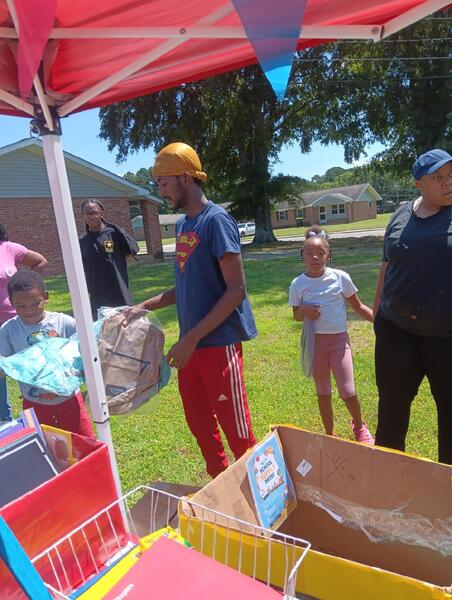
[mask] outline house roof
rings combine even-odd
[[[318,190],[311,192],[307,192],[302,194],[302,198],[304,206],[308,206],[314,203],[315,201],[324,196],[334,194],[339,194],[346,197],[350,200],[358,200],[359,197],[365,190],[370,184],[366,183],[361,184],[327,189]]]
[[[354,201],[359,201],[362,195],[367,191],[377,200],[381,200],[381,197],[369,182],[356,185],[325,189],[302,193],[297,203],[281,202],[276,205],[276,209],[283,210],[291,208],[316,206],[321,205],[323,201],[331,200],[332,197],[337,197],[338,202],[344,203]]]
[[[126,196],[132,199],[145,199],[162,205],[162,200],[158,197],[152,194],[145,188],[135,184],[107,170],[68,152],[64,151],[65,162],[69,171],[75,171],[82,175],[92,178],[118,191],[118,195]],[[14,153],[22,151],[30,152],[33,155],[44,158],[42,142],[36,138],[27,138],[14,143],[0,148],[0,162],[3,157],[10,156]]]
[[[321,195],[316,199],[309,202],[309,206],[317,206],[325,204],[338,203],[343,204],[351,202],[355,200],[341,193],[333,193],[329,192]]]

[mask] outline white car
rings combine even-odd
[[[238,226],[239,233],[241,238],[247,236],[255,235],[255,223],[250,222],[248,223],[239,223]]]

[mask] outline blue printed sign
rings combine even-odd
[[[247,462],[248,477],[255,505],[257,516],[261,526],[271,529],[277,529],[287,517],[296,504],[296,498],[292,482],[286,467],[281,447],[276,433],[272,433],[260,444],[254,447]]]

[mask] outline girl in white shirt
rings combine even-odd
[[[357,294],[357,289],[346,272],[326,266],[331,254],[326,232],[318,226],[312,226],[306,233],[306,240],[302,250],[301,257],[306,267],[306,271],[292,281],[289,292],[289,304],[293,309],[293,316],[296,321],[311,320],[315,325],[315,337],[312,372],[316,386],[320,413],[325,430],[328,435],[335,435],[331,393],[331,371],[334,376],[340,396],[343,400],[352,418],[352,429],[356,441],[373,445],[374,440],[362,418],[360,405],[355,391],[352,356],[347,329],[346,300],[358,315],[373,323],[373,312],[368,306],[362,303]]]

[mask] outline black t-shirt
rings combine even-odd
[[[381,299],[380,309],[383,316],[402,329],[415,334],[430,337],[452,337],[452,206],[444,207],[437,213],[426,218],[418,218],[413,211],[414,200],[399,208],[391,219],[385,234],[383,260],[388,262]]]
[[[98,232],[87,232],[80,240],[82,258],[93,315],[100,306],[107,306],[114,307],[124,305],[128,305],[132,303],[131,295],[128,286],[128,278],[126,256],[131,253],[131,249],[124,235],[115,228],[108,225]]]

